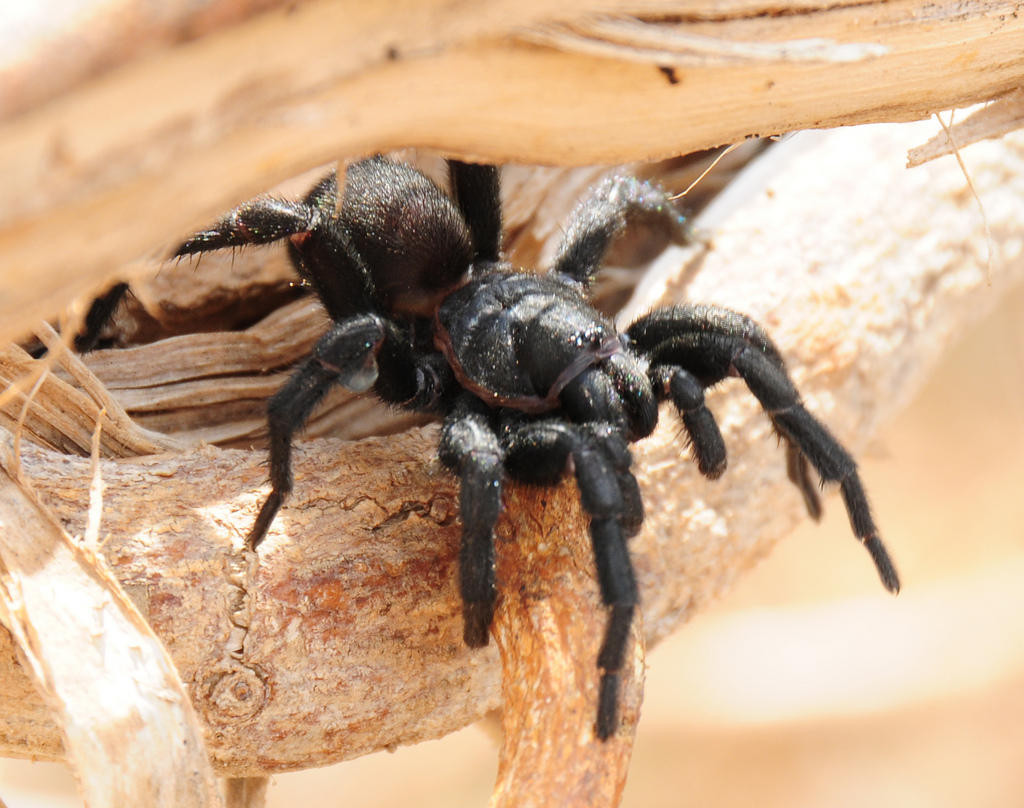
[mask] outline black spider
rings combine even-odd
[[[271,490],[246,540],[251,549],[259,544],[292,485],[290,444],[324,394],[336,383],[358,392],[372,388],[383,401],[443,418],[439,457],[459,477],[462,536],[459,559],[465,642],[473,647],[486,645],[496,599],[493,528],[501,510],[501,490],[505,477],[547,486],[571,471],[587,511],[601,594],[610,614],[597,664],[602,674],[595,732],[604,740],[617,729],[619,675],[639,594],[625,541],[640,528],[644,512],[627,445],[650,434],[657,423],[659,402],[669,399],[680,413],[699,471],[717,479],[726,467],[726,452],[718,426],[704,402],[704,390],[728,376],[740,376],[766,411],[786,447],[788,471],[814,517],[821,511],[809,464],[823,480],[839,483],[855,536],[865,544],[887,589],[898,591],[898,577],[877,532],[853,459],[801,402],[779,353],[761,327],[745,316],[716,306],[684,305],[652,311],[621,333],[587,301],[587,288],[613,239],[633,216],[653,217],[682,239],[684,224],[660,190],[630,177],[618,177],[598,185],[573,214],[551,271],[542,275],[523,272],[502,261],[498,169],[450,160],[451,197],[414,168],[377,156],[351,165],[339,209],[335,174],[326,177],[300,202],[261,197],[243,204],[178,247],[176,256],[284,239],[296,269],[321,299],[333,323],[304,363],[268,403]]]

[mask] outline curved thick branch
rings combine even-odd
[[[435,426],[349,443],[333,439],[306,441],[296,448],[296,490],[255,559],[242,552],[242,541],[266,488],[263,452],[211,448],[100,464],[106,487],[102,522],[103,553],[118,579],[166,645],[208,729],[209,752],[221,773],[243,776],[310,766],[444,734],[500,706],[500,664],[497,648],[470,652],[462,643],[454,561],[459,531],[454,480],[435,461]],[[906,147],[924,139],[919,125],[843,131],[791,141],[770,158],[777,174],[762,165],[725,197],[704,218],[713,242],[667,253],[626,311],[688,297],[726,304],[758,317],[776,338],[809,405],[855,450],[911,395],[944,344],[1024,271],[1018,235],[1024,216],[1024,150],[1019,139],[980,144],[964,155],[986,209],[991,240],[956,164],[949,159],[907,172],[902,166]],[[769,424],[745,392],[732,384],[710,398],[730,451],[730,468],[720,482],[707,482],[691,467],[674,418],[666,411],[656,434],[636,447],[637,469],[649,513],[642,533],[631,545],[642,589],[644,635],[649,643],[665,635],[723,590],[802,518],[800,496],[789,484]],[[0,631],[0,741],[6,753],[60,756],[59,735]],[[70,533],[84,534],[89,486],[88,461],[25,445],[24,472]],[[543,508],[509,507],[499,528],[501,554],[539,540],[549,553],[572,525],[568,542],[585,542],[575,496],[563,485]],[[546,591],[535,575],[536,589],[503,587],[497,637],[515,632],[515,600]],[[583,633],[603,624],[603,611],[580,607],[559,619]],[[537,494],[512,488],[509,503]],[[899,562],[899,536],[884,536]],[[580,670],[597,677],[585,655]]]
[[[582,164],[656,158],[803,128],[919,118],[949,107],[980,102],[1020,87],[1024,73],[1024,18],[1011,0],[872,0],[868,2],[681,2],[677,0],[577,0],[558,4],[502,0],[473,4],[440,0],[400,4],[345,0],[292,3],[224,29],[202,19],[222,2],[177,5],[158,19],[149,19],[125,0],[114,24],[94,16],[94,27],[114,32],[112,40],[87,49],[118,68],[96,76],[94,68],[72,66],[60,92],[40,79],[16,99],[0,128],[0,341],[20,337],[32,324],[119,274],[132,275],[136,261],[245,199],[311,167],[371,151],[417,146],[504,163]],[[55,76],[69,59],[60,37],[40,36],[34,63],[17,68],[5,86],[17,87],[19,76]],[[175,47],[140,49],[139,42],[171,42],[212,31]]]

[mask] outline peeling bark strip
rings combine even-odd
[[[1011,0],[894,0],[870,2],[682,2],[615,0],[563,2],[553,16],[549,2],[504,0],[470,5],[444,0],[406,4],[398,14],[392,4],[341,0],[292,4],[177,46],[138,53],[135,28],[101,52],[120,68],[75,86],[0,123],[0,341],[15,337],[119,273],[131,273],[133,263],[251,196],[299,172],[349,155],[427,144],[466,158],[553,164],[608,163],[665,156],[801,128],[920,118],[938,110],[984,101],[1024,84],[1024,16]],[[43,50],[26,75],[49,75],[52,53]],[[676,82],[666,80],[665,66],[673,68]]]
[[[501,704],[500,646],[531,636],[511,621],[544,616],[525,608],[552,585],[549,574],[576,556],[580,516],[570,485],[548,492],[509,489],[508,513],[499,526],[499,571],[509,581],[525,573],[513,553],[542,560],[529,585],[504,591],[494,647],[471,653],[464,647],[454,564],[459,531],[454,480],[436,462],[437,429],[430,427],[363,441],[315,440],[296,445],[295,490],[253,563],[240,549],[265,491],[265,452],[258,450],[193,449],[157,456],[100,462],[106,489],[100,539],[109,566],[165,645],[206,726],[206,741],[217,772],[239,778],[310,766],[451,732]],[[928,123],[799,136],[783,144],[739,184],[696,225],[710,230],[714,244],[663,255],[628,308],[634,313],[686,297],[732,306],[762,320],[784,353],[809,406],[858,454],[872,433],[912,394],[946,343],[1024,275],[1024,144],[1020,136],[974,145],[963,154],[986,209],[993,241],[986,242],[981,218],[955,161],[941,159],[909,172],[903,168],[905,150],[935,133]],[[643,532],[630,542],[642,593],[643,631],[648,645],[669,633],[724,590],[805,516],[799,494],[786,479],[785,458],[751,396],[734,383],[709,396],[731,457],[723,479],[708,483],[691,467],[674,418],[664,412],[658,431],[636,447],[636,467],[648,513]],[[47,706],[19,665],[9,633],[0,630],[0,752],[59,758],[62,739]],[[73,535],[86,531],[90,460],[25,445],[23,467],[48,506]],[[506,691],[524,707],[506,719],[527,732],[548,714],[535,709],[526,673]],[[599,631],[605,616],[589,610],[587,588],[567,592],[581,601],[566,610],[581,631]],[[583,694],[598,681],[581,650],[578,694],[557,693],[548,705]],[[540,671],[558,658],[525,660],[517,650],[509,658]],[[74,433],[90,434],[92,411],[69,424]],[[503,771],[526,771],[507,750]],[[624,725],[629,726],[635,690],[627,690]],[[237,333],[203,335],[236,346]],[[996,250],[989,286],[985,264],[990,246]],[[900,536],[884,535],[899,562]],[[610,794],[622,761],[609,764]],[[869,560],[858,555],[865,576],[873,576]],[[575,758],[584,771],[590,754]]]
[[[83,799],[88,806],[149,806],[176,805],[216,808],[222,804],[203,741],[203,733],[191,702],[163,645],[127,599],[103,561],[72,541],[44,508],[4,468],[0,473],[0,619],[10,633],[3,632],[6,658],[13,661],[11,638],[35,685],[37,706],[40,693],[45,701],[47,721],[59,720],[61,735],[50,732],[51,740],[61,740],[66,758],[75,770]],[[14,694],[27,692],[24,683],[16,683]],[[10,444],[6,441],[0,448],[9,456]]]

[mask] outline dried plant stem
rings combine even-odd
[[[15,641],[18,653],[61,728],[63,752],[75,769],[86,804],[96,806],[157,806],[169,804],[216,808],[221,803],[193,707],[162,644],[123,593],[101,559],[75,544],[35,496],[0,468],[0,514],[4,514],[0,550],[0,619]]]

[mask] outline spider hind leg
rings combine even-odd
[[[475,255],[474,260],[497,262],[500,257],[502,228],[500,192],[500,172],[496,166],[449,160],[448,164],[452,195],[471,232]]]
[[[99,343],[104,329],[130,288],[126,282],[118,282],[113,285],[93,301],[84,319],[81,332],[74,337],[74,346],[77,353],[87,353],[96,348]]]
[[[677,212],[673,204],[661,190],[652,184],[628,175],[617,175],[608,178],[594,187],[590,193],[576,208],[572,214],[552,267],[554,273],[587,284],[598,270],[610,247],[631,221],[642,219],[659,225],[672,241],[684,244],[691,236],[690,230],[682,215]]]

